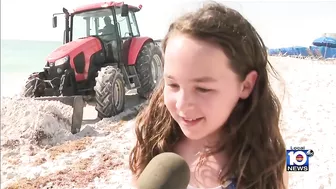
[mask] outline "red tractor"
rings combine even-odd
[[[110,117],[120,113],[124,110],[126,88],[129,90],[136,89],[139,96],[147,98],[155,87],[162,74],[162,53],[159,45],[151,37],[142,37],[140,34],[135,13],[141,10],[141,5],[138,7],[125,4],[122,2],[102,2],[79,7],[70,13],[67,9],[63,8],[63,13],[57,13],[53,15],[53,28],[57,27],[57,15],[64,14],[65,18],[65,28],[63,45],[54,51],[48,56],[44,71],[31,74],[25,86],[24,96],[29,97],[47,97],[56,96],[56,99],[65,96],[78,96],[93,97],[90,99],[95,99],[96,108],[99,118]]]

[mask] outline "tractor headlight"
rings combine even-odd
[[[69,56],[65,56],[65,57],[59,59],[55,61],[54,65],[57,66],[61,65],[65,63],[69,60]]]

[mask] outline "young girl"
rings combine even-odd
[[[130,166],[136,180],[153,157],[163,152],[175,152],[185,159],[191,169],[190,189],[201,188],[272,189],[282,189],[286,187],[285,160],[286,156],[285,145],[279,130],[280,103],[272,91],[268,77],[267,68],[272,68],[268,61],[266,49],[261,38],[251,24],[238,12],[217,3],[207,5],[195,12],[183,16],[172,23],[162,45],[164,56],[164,75],[163,80],[151,97],[148,106],[138,115],[136,130],[137,142],[130,156]]]

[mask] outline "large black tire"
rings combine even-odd
[[[25,84],[22,94],[24,97],[28,97],[31,98],[36,97],[36,93],[35,91],[36,85],[37,87],[40,83],[39,79],[37,75],[38,73],[35,72],[31,74],[28,78],[28,79]]]
[[[162,76],[163,66],[162,62],[163,62],[162,52],[161,51],[160,47],[156,45],[151,41],[144,44],[137,58],[136,65],[136,70],[138,74],[138,76],[140,80],[141,87],[137,89],[137,93],[138,93],[140,97],[145,98],[147,99],[151,94],[154,89],[158,84]]]
[[[101,119],[114,116],[120,113],[124,110],[125,104],[125,86],[124,82],[123,77],[120,71],[112,66],[107,66],[102,68],[98,72],[98,76],[94,79],[96,80],[96,84],[94,88],[95,92],[96,107],[95,108],[98,113],[98,117]]]

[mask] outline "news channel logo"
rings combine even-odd
[[[309,158],[313,157],[314,155],[314,151],[311,149],[305,149],[305,147],[304,146],[301,146],[297,147],[291,147],[289,148],[291,149],[287,150],[286,169],[287,171],[298,172],[305,172],[309,171]]]

